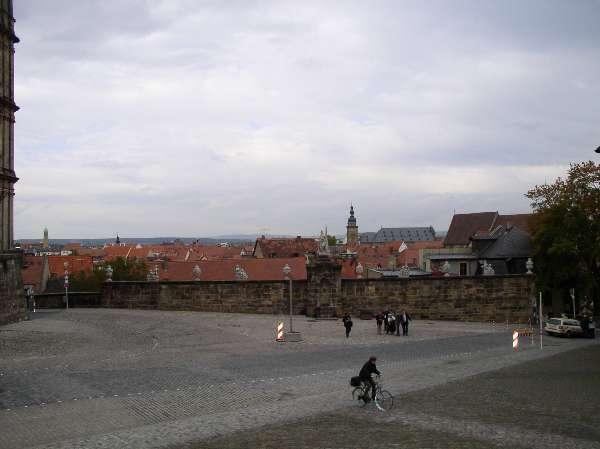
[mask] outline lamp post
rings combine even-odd
[[[285,279],[289,281],[289,299],[290,311],[289,315],[290,325],[290,332],[293,332],[293,319],[292,317],[293,313],[292,284],[292,279],[290,275],[292,271],[290,266],[286,263],[284,267],[283,266],[283,271],[285,278]]]
[[[69,277],[68,266],[68,262],[65,261],[63,265],[64,265],[64,284],[66,300],[66,309],[70,308],[69,307],[68,289],[69,285]]]
[[[573,312],[573,317],[574,319],[576,318],[576,314],[575,297],[575,290],[576,289],[572,288],[570,290],[570,296],[572,300]]]

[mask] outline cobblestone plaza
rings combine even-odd
[[[207,445],[262,447],[265,443],[242,444],[235,436],[266,426],[284,426],[289,422],[308,422],[323,437],[328,425],[335,429],[336,416],[343,416],[343,422],[371,418],[405,426],[407,436],[417,428],[444,433],[460,429],[462,437],[486,441],[490,445],[461,447],[489,447],[502,441],[485,437],[505,430],[515,423],[493,420],[493,414],[470,416],[458,413],[436,421],[435,405],[451,406],[436,389],[479,375],[504,370],[580,347],[596,346],[594,340],[544,338],[544,350],[528,338],[522,339],[519,351],[512,351],[511,325],[504,324],[413,321],[409,337],[377,335],[374,321],[356,320],[350,339],[346,339],[341,321],[294,318],[294,327],[303,333],[303,343],[275,343],[274,332],[277,321],[288,322],[284,316],[98,309],[75,309],[35,312],[30,320],[0,327],[0,426],[4,431],[0,435],[0,448],[116,448],[201,447]],[[359,408],[351,401],[348,380],[371,354],[377,354],[387,390],[404,399],[396,412],[382,417],[373,410]],[[560,440],[550,426],[545,440],[537,438],[541,429],[528,429],[524,440],[507,439],[505,447],[539,447],[532,443],[539,440],[549,447],[600,447],[589,435],[570,434]],[[316,441],[304,446],[289,439],[289,447],[315,447]],[[413,396],[430,390],[426,400]],[[494,390],[494,384],[489,382],[483,391]],[[381,440],[378,447],[395,447]],[[220,442],[214,438],[233,438]],[[500,393],[491,391],[491,398]]]

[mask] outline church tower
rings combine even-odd
[[[352,247],[358,245],[358,228],[356,220],[354,213],[353,205],[351,203],[350,211],[350,215],[347,222],[347,236],[346,241],[348,247]]]
[[[15,112],[19,109],[14,102],[14,46],[19,40],[14,33],[14,24],[12,0],[0,0],[0,46],[1,58],[0,63],[1,67],[0,74],[0,252],[10,249],[13,245],[13,208],[14,186],[18,179],[14,171],[14,122]]]
[[[44,228],[43,237],[42,248],[44,249],[48,249],[49,247],[49,238],[48,229],[46,228]]]

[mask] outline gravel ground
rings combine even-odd
[[[0,434],[0,449],[49,448],[77,449],[108,448],[154,449],[209,441],[213,438],[235,435],[212,447],[252,447],[278,447],[276,438],[287,441],[288,447],[494,447],[519,447],[525,440],[530,447],[578,447],[581,438],[595,438],[592,421],[590,428],[561,426],[561,435],[541,438],[539,431],[544,426],[558,427],[548,417],[537,430],[531,425],[516,438],[496,438],[514,427],[507,410],[496,419],[481,412],[482,418],[469,421],[470,403],[478,407],[475,397],[463,411],[437,413],[452,409],[452,395],[445,406],[443,396],[420,400],[417,392],[436,387],[596,343],[588,340],[548,338],[543,352],[527,337],[518,351],[513,351],[510,328],[505,324],[414,321],[408,337],[377,335],[374,321],[356,320],[351,337],[347,340],[340,321],[316,321],[297,316],[294,327],[303,332],[304,342],[282,344],[274,341],[273,325],[285,316],[100,309],[72,309],[37,312],[31,320],[0,327],[0,429],[12,429]],[[393,414],[384,415],[355,406],[349,395],[348,380],[372,353],[378,355],[378,367],[384,371],[386,388],[405,400]],[[498,400],[494,380],[480,387],[479,408]],[[268,431],[272,442],[253,439],[252,429],[271,427],[256,434],[259,439]],[[286,422],[301,423],[297,433],[286,433]],[[537,412],[554,412],[543,403],[529,407]],[[519,390],[503,385],[515,397],[519,398]],[[464,387],[466,395],[478,390],[474,387]],[[248,438],[255,443],[239,442],[238,437]],[[381,430],[370,437],[372,428]]]
[[[434,388],[408,394],[402,398],[402,409],[408,413],[414,412],[432,414],[442,413],[446,416],[461,420],[476,420],[483,423],[498,424],[505,426],[522,426],[541,432],[559,433],[566,436],[600,442],[600,347],[596,345],[587,348],[575,350],[542,360],[527,363],[481,375],[474,378],[453,383],[444,388]]]
[[[459,437],[450,433],[435,431],[425,431],[414,426],[395,423],[375,422],[369,417],[355,415],[350,417],[348,413],[333,413],[322,416],[277,426],[264,428],[257,431],[240,433],[224,438],[220,438],[196,445],[180,446],[172,449],[217,449],[252,448],[305,449],[313,448],[328,449],[360,449],[364,448],[379,449],[401,448],[406,449],[421,449],[425,448],[438,449],[453,448],[490,449],[508,446],[498,446],[487,441],[473,438]]]
[[[407,393],[396,399],[397,407],[390,413],[382,414],[371,409],[352,408],[292,422],[233,434],[176,449],[276,448],[281,449],[319,448],[496,448],[596,448],[600,446],[600,346],[594,345],[563,353],[547,358],[528,362],[435,387]]]

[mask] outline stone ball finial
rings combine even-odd
[[[192,272],[193,280],[197,281],[200,280],[200,277],[202,273],[202,271],[199,265],[195,265],[192,270]]]
[[[234,269],[234,271],[235,279],[239,281],[247,280],[248,279],[248,275],[244,268],[239,266],[240,265],[236,265]]]
[[[526,274],[531,275],[533,274],[533,270],[534,264],[531,258],[528,258],[525,265],[527,270]]]
[[[445,261],[441,268],[441,271],[445,274],[443,275],[447,277],[451,275],[450,274],[451,267],[448,261]]]
[[[399,277],[404,278],[409,278],[410,276],[410,268],[406,265],[405,265],[401,267],[399,271],[400,272]]]
[[[361,279],[364,271],[364,268],[360,262],[356,265],[355,271],[357,275],[357,278]]]
[[[481,264],[483,272],[483,275],[486,276],[494,275],[495,273],[495,271],[492,265],[485,260],[484,260]]]

